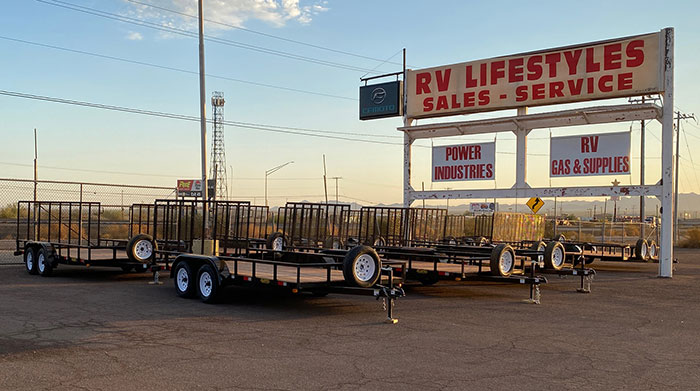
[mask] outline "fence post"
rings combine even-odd
[[[579,218],[578,231],[578,235],[577,239],[580,243],[582,240],[581,238],[582,234],[582,222]]]
[[[606,230],[605,224],[605,220],[604,218],[602,222],[601,237],[601,243],[605,243],[605,228]]]

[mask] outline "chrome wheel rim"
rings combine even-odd
[[[283,237],[278,237],[273,240],[273,250],[278,251],[282,251],[284,247],[284,241]]]
[[[513,256],[510,251],[506,251],[501,254],[499,261],[499,266],[503,274],[504,273],[508,273],[512,268],[514,263]]]
[[[560,247],[556,247],[553,252],[552,255],[552,264],[557,268],[559,268],[564,262],[564,256],[563,251]]]
[[[648,245],[647,243],[643,243],[640,250],[640,255],[643,259],[647,257],[648,253]]]
[[[374,258],[368,254],[363,254],[356,260],[354,270],[355,268],[355,275],[360,281],[365,282],[371,280],[374,275],[376,271],[376,267]]]
[[[31,271],[34,267],[34,264],[33,253],[30,249],[26,254],[26,266],[27,270]]]
[[[185,292],[188,290],[189,286],[189,274],[185,268],[183,267],[178,270],[177,277],[177,284],[178,288],[181,292]]]
[[[651,257],[655,257],[657,253],[657,248],[656,244],[653,244],[649,246],[649,254]]]
[[[43,273],[45,269],[46,265],[45,264],[45,256],[43,253],[39,253],[37,261],[37,266],[38,268],[40,273]]]
[[[199,280],[199,285],[200,291],[204,297],[208,297],[211,295],[213,288],[213,281],[211,275],[207,272],[203,272],[200,277]]]
[[[134,246],[134,253],[136,257],[140,260],[147,260],[152,256],[153,252],[153,246],[150,240],[143,239],[136,242]]]

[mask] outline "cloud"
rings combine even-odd
[[[138,41],[143,40],[143,36],[141,33],[137,32],[129,32],[125,39],[129,40]]]
[[[277,27],[283,27],[289,22],[296,22],[300,24],[310,24],[316,15],[328,11],[327,0],[304,0],[302,5],[300,0],[207,0],[204,4],[204,17],[209,20],[242,28],[247,21],[256,20],[262,21]],[[128,16],[170,27],[195,31],[197,27],[197,19],[163,10],[168,9],[188,15],[198,15],[198,0],[136,0],[140,3],[149,4],[164,9],[159,9],[124,0],[128,6]],[[231,30],[228,26],[212,23],[207,23],[207,30],[212,31]]]

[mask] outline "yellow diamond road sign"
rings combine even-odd
[[[528,200],[526,204],[535,214],[539,211],[544,204],[544,201],[542,200],[538,197],[533,197]]]

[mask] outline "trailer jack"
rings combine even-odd
[[[151,270],[153,274],[153,281],[149,281],[149,285],[161,285],[164,283],[159,279],[160,269],[161,271],[161,266],[157,265],[152,265]]]

